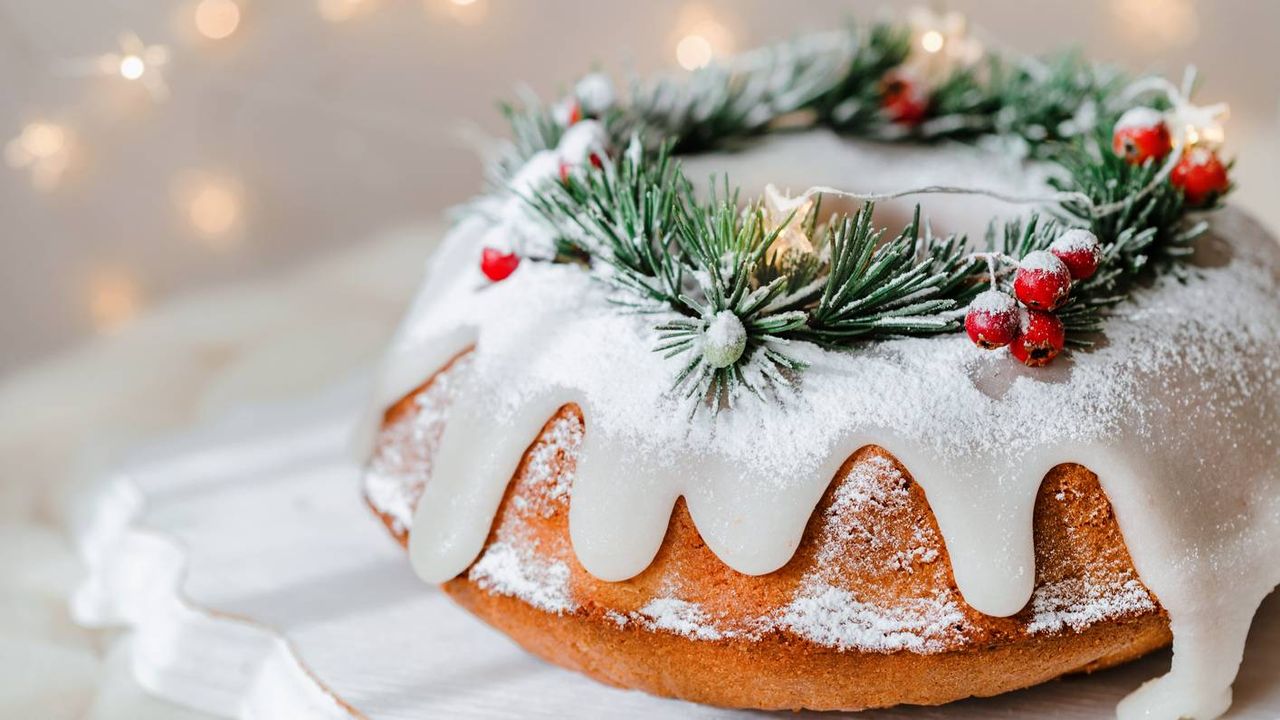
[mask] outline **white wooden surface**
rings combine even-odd
[[[132,667],[139,683],[155,694],[220,716],[247,718],[486,718],[645,717],[718,718],[750,715],[681,703],[608,688],[534,659],[414,578],[403,553],[361,503],[355,468],[345,454],[345,441],[360,389],[353,385],[308,405],[248,412],[154,448],[105,481],[101,493],[82,513],[79,542],[92,573],[73,599],[73,612],[83,624],[133,626]],[[906,708],[863,715],[878,720],[969,720],[998,717],[1049,717],[1074,719],[1109,717],[1121,696],[1168,666],[1163,653],[1123,668],[1089,677],[1072,678],[995,699],[969,701],[942,708]],[[1280,719],[1280,602],[1274,596],[1264,605],[1253,632],[1230,718]]]

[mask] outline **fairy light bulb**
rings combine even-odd
[[[911,32],[911,50],[903,64],[903,73],[928,88],[937,87],[958,69],[971,67],[979,62],[985,53],[983,46],[969,31],[967,19],[962,14],[955,12],[940,13],[925,7],[916,7],[908,11],[907,19]]]
[[[242,239],[241,229],[243,216],[243,186],[235,177],[203,170],[191,170],[180,173],[171,184],[174,207],[179,217],[194,233],[195,239],[210,250],[224,252],[238,249]]]
[[[732,36],[728,29],[712,12],[708,7],[698,3],[692,3],[683,7],[675,25],[674,42],[675,58],[680,67],[691,71],[710,65],[717,57],[722,57],[732,52]]]
[[[927,53],[936,53],[942,50],[945,43],[945,38],[942,33],[936,30],[928,30],[921,37],[921,46]]]
[[[212,40],[221,40],[231,36],[238,28],[241,21],[241,11],[239,5],[233,0],[201,0],[195,9],[194,22],[197,32],[206,38]]]
[[[44,159],[52,156],[62,151],[66,143],[66,131],[61,127],[51,123],[30,123],[23,130],[20,136],[22,146],[33,158]]]
[[[483,21],[488,15],[488,3],[484,0],[424,0],[424,4],[428,12],[439,13],[462,25],[476,25]]]
[[[93,326],[99,333],[113,334],[138,316],[144,303],[143,291],[139,282],[130,272],[122,268],[102,267],[93,271],[88,282],[88,313]]]
[[[368,10],[373,0],[317,0],[317,9],[322,18],[330,22],[339,23],[350,19]]]
[[[676,46],[676,60],[682,68],[692,71],[704,67],[709,64],[713,57],[713,51],[709,40],[700,34],[691,34],[683,37]]]
[[[5,164],[16,170],[29,170],[32,185],[40,190],[52,190],[58,185],[71,163],[72,156],[71,149],[72,143],[70,132],[63,126],[48,122],[31,122],[24,126],[21,132],[5,144],[3,153]]]
[[[1148,52],[1165,50],[1190,44],[1198,35],[1200,24],[1199,14],[1194,0],[1111,0],[1111,13],[1116,21],[1110,25],[1124,35],[1124,40]]]
[[[119,62],[119,74],[124,78],[128,80],[136,80],[142,77],[146,70],[146,65],[142,58],[136,55],[124,55]]]
[[[163,45],[146,45],[136,34],[126,33],[119,38],[120,51],[116,53],[108,53],[88,61],[97,71],[106,75],[116,75],[130,82],[135,82],[144,87],[154,100],[165,100],[168,96],[168,88],[163,77],[163,69],[169,62],[170,56],[168,47]]]
[[[188,217],[193,227],[201,234],[210,237],[223,235],[234,226],[240,214],[238,198],[230,187],[216,183],[211,183],[198,190],[192,199],[188,208]]]
[[[1186,101],[1176,105],[1170,114],[1170,126],[1175,127],[1182,127],[1184,144],[1188,147],[1197,146],[1213,150],[1220,148],[1225,141],[1225,124],[1230,114],[1229,104],[1223,103],[1201,106]]]

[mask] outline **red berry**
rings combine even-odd
[[[1025,256],[1020,262],[1014,280],[1014,290],[1017,297],[1027,307],[1038,310],[1049,311],[1055,310],[1066,300],[1070,290],[1072,279],[1068,266],[1056,256],[1046,251],[1033,251]]]
[[[1171,183],[1182,190],[1187,204],[1194,207],[1204,207],[1212,204],[1229,189],[1230,184],[1226,168],[1214,152],[1202,147],[1193,147],[1186,152],[1171,172],[1170,179]]]
[[[570,100],[564,114],[564,125],[567,127],[575,124],[582,119],[582,110],[579,102]]]
[[[1097,237],[1088,230],[1076,228],[1065,231],[1050,245],[1049,251],[1066,265],[1073,280],[1086,280],[1094,275],[1102,259],[1102,249]]]
[[[971,302],[965,317],[965,328],[971,340],[977,345],[985,349],[994,349],[1008,345],[1019,336],[1021,323],[1019,307],[1016,300],[1008,294],[995,290],[987,290],[976,296]]]
[[[900,74],[892,74],[883,81],[881,87],[881,102],[883,110],[892,121],[908,125],[918,124],[926,118],[930,104],[928,95],[915,81]]]
[[[1009,346],[1012,355],[1028,367],[1039,367],[1049,364],[1061,353],[1065,344],[1065,329],[1061,320],[1055,314],[1034,310],[1026,310],[1022,313],[1021,324],[1021,335]]]
[[[480,267],[484,275],[493,282],[499,282],[510,276],[516,269],[520,261],[519,256],[512,252],[507,252],[491,247],[487,247],[482,250]]]
[[[1113,149],[1116,154],[1133,164],[1141,164],[1152,158],[1158,161],[1167,156],[1172,149],[1172,142],[1169,130],[1161,114],[1153,109],[1145,107],[1131,108],[1123,114],[1115,126],[1113,134]]]

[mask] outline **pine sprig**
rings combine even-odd
[[[853,215],[841,218],[829,229],[830,269],[822,294],[801,337],[832,347],[852,340],[908,335],[927,335],[953,331],[958,327],[958,319],[943,314],[971,297],[972,278],[978,262],[955,252],[965,244],[963,239],[949,238],[940,242],[921,239],[919,208],[911,224],[892,240],[882,243],[883,231],[872,226],[873,205],[867,204]]]
[[[696,313],[696,318],[678,318],[656,326],[660,341],[657,349],[671,357],[684,354],[689,358],[675,380],[676,388],[685,387],[691,397],[710,399],[715,405],[731,404],[739,387],[759,395],[771,383],[786,382],[785,371],[800,370],[803,364],[784,353],[785,334],[805,324],[804,312],[775,310],[774,303],[787,289],[786,279],[780,276],[765,284],[755,282],[757,271],[779,231],[766,229],[763,210],[756,204],[740,210],[736,195],[728,194],[721,200],[714,196],[703,212],[686,212],[679,241],[692,270],[697,285],[681,300]],[[716,318],[741,324],[744,342],[740,357],[734,363],[721,367],[700,347]]]
[[[495,159],[488,167],[487,180],[492,187],[502,188],[535,153],[556,147],[565,129],[554,117],[550,109],[533,92],[523,91],[520,95],[520,104],[505,102],[499,104],[499,110],[511,127],[511,138],[501,146]]]
[[[692,189],[671,158],[668,145],[650,159],[637,152],[630,152],[619,162],[611,162],[599,171],[572,175],[563,183],[550,185],[546,190],[527,199],[560,233],[560,244],[575,256],[587,259],[608,272],[596,273],[619,292],[613,300],[636,311],[665,312],[672,307],[683,307],[682,295],[688,269],[676,251],[676,239]]]
[[[974,140],[993,134],[1020,141],[1030,156],[1056,163],[1064,172],[1052,183],[1070,198],[1040,214],[990,227],[985,245],[1008,264],[1051,245],[1065,230],[1083,226],[1098,236],[1104,256],[1095,274],[1072,285],[1068,302],[1056,311],[1073,346],[1088,346],[1114,308],[1131,295],[1137,283],[1159,271],[1180,271],[1205,223],[1187,223],[1183,197],[1154,163],[1135,166],[1109,152],[1109,130],[1125,108],[1124,76],[1069,54],[1043,61],[988,56],[980,65],[956,69],[932,89],[928,119],[916,125],[895,123],[882,108],[885,81],[910,57],[910,33],[903,27],[881,24],[760,50],[741,63],[697,71],[686,80],[634,84],[630,105],[613,107],[593,116],[611,148],[627,150],[563,172],[561,182],[544,182],[525,199],[555,231],[556,261],[581,263],[612,291],[612,301],[632,311],[655,314],[656,351],[681,362],[673,381],[685,394],[716,409],[730,405],[745,392],[761,395],[789,382],[804,368],[787,346],[802,341],[838,350],[864,341],[955,332],[970,301],[991,282],[1011,293],[1012,274],[990,278],[966,236],[935,236],[917,213],[897,235],[874,225],[872,205],[822,221],[816,206],[804,218],[781,218],[755,201],[744,203],[725,178],[724,190],[700,199],[672,156],[721,146],[776,129],[779,124],[817,125],[878,139]],[[529,157],[555,147],[566,130],[534,99],[506,109],[515,137],[496,166],[498,181],[509,180]]]
[[[1129,79],[1115,69],[1088,63],[1078,52],[1068,52],[1042,59],[1022,58],[1011,60],[999,55],[989,55],[978,67],[962,69],[951,75],[934,93],[932,108],[934,118],[922,124],[918,130],[920,136],[933,139],[973,140],[985,135],[1000,135],[1021,138],[1032,157],[1043,157],[1052,152],[1056,143],[1087,135],[1097,126],[1111,127],[1119,113],[1115,99]]]
[[[884,123],[880,107],[881,92],[880,83],[885,76],[907,58],[910,48],[910,31],[884,22],[873,26],[865,32],[851,25],[849,29],[850,45],[843,74],[812,101],[812,107],[822,123],[845,133],[856,133]]]
[[[1064,202],[1061,214],[1072,222],[1089,227],[1105,245],[1116,243],[1126,231],[1144,236],[1137,240],[1131,238],[1120,260],[1128,265],[1142,265],[1150,260],[1165,261],[1184,259],[1192,253],[1194,240],[1206,229],[1203,224],[1186,226],[1183,194],[1170,183],[1153,183],[1161,169],[1159,162],[1133,165],[1113,153],[1096,151],[1099,144],[1104,146],[1110,139],[1099,136],[1092,145],[1077,143],[1056,148],[1053,159],[1066,170],[1066,176],[1052,181],[1058,190],[1079,193],[1089,198],[1090,203]],[[1124,205],[1119,212],[1099,216],[1094,208],[1114,204]]]

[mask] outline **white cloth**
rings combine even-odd
[[[0,718],[197,719],[205,716],[147,697],[132,679],[127,666],[127,636],[85,631],[71,623],[65,604],[82,571],[64,529],[85,478],[110,463],[115,452],[156,432],[186,426],[231,408],[300,397],[329,385],[376,358],[422,275],[423,265],[441,231],[439,227],[397,233],[375,243],[339,253],[281,277],[196,294],[164,306],[113,336],[100,339],[0,382],[0,679]]]

